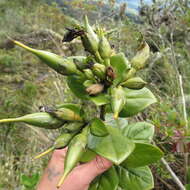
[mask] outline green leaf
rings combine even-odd
[[[92,120],[92,122],[90,126],[90,130],[91,134],[96,135],[94,136],[102,137],[108,135],[108,132],[106,127],[103,121],[97,118],[96,118]]]
[[[88,149],[86,149],[86,150],[83,154],[80,160],[80,162],[88,162],[92,160],[96,157],[97,154],[94,152]]]
[[[150,144],[138,143],[135,144],[135,148],[134,150],[129,156],[122,164],[122,166],[129,168],[134,168],[148,165],[153,163],[159,160],[160,160],[163,155],[163,152],[157,147]]]
[[[122,130],[126,128],[128,124],[128,120],[126,118],[122,118],[114,119],[113,114],[111,113],[109,113],[105,115],[105,122],[106,124],[119,129]]]
[[[116,79],[114,80],[114,84],[116,85],[124,80],[127,70],[130,69],[130,65],[124,54],[125,53],[119,53],[115,55],[113,55],[110,59],[110,63],[113,68],[115,73],[116,73]]]
[[[147,143],[151,142],[154,134],[154,126],[152,124],[145,122],[138,122],[136,123],[131,124],[127,125],[126,125],[125,129],[123,131],[123,135],[129,138],[130,139],[131,139],[135,142],[143,143]]]
[[[120,164],[122,162],[131,154],[135,147],[135,144],[130,140],[122,135],[122,133],[117,129],[110,126],[106,126],[108,133],[110,134],[104,137],[98,137],[91,135],[89,135],[88,142],[88,148],[92,150],[98,154],[110,160],[114,163],[116,164]]]
[[[117,166],[117,169],[119,177],[119,185],[122,189],[127,190],[149,190],[153,188],[154,186],[154,182],[153,177],[151,171],[148,166],[136,168],[126,168],[122,166]]]
[[[100,106],[107,104],[110,102],[110,96],[106,94],[102,94],[92,97],[89,98],[95,105]]]
[[[21,184],[28,188],[32,188],[33,186],[33,189],[38,182],[39,178],[39,174],[37,173],[35,174],[34,174],[30,177],[23,174],[21,177]]]
[[[89,188],[89,190],[117,190],[119,182],[119,179],[115,168],[113,167],[111,168],[107,171],[105,172],[100,176],[94,180],[91,184]]]
[[[89,98],[88,94],[86,93],[85,88],[83,85],[84,80],[80,79],[78,76],[74,75],[72,76],[68,76],[67,79],[67,83],[72,92],[79,98],[81,99],[85,99],[85,100]]]
[[[124,107],[120,113],[119,116],[122,117],[127,117],[132,116],[140,112],[150,105],[156,102],[157,101],[155,97],[149,89],[145,88],[139,89],[141,90],[136,90],[125,88],[124,88],[126,96],[126,103]]]

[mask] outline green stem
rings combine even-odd
[[[20,122],[22,120],[19,118],[11,118],[7,119],[4,119],[0,120],[0,124],[3,123],[7,123],[16,122]]]
[[[34,159],[37,159],[42,157],[47,154],[51,152],[56,148],[52,147],[48,149],[42,153],[36,156]]]
[[[102,63],[103,60],[102,60],[100,55],[98,51],[96,51],[95,54],[95,58],[97,62]]]
[[[104,121],[105,121],[105,105],[104,105],[100,107],[100,119]]]

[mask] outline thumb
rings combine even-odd
[[[93,160],[87,163],[80,165],[80,170],[81,174],[85,174],[85,178],[83,178],[88,185],[95,177],[96,177],[107,170],[112,166],[112,162],[108,160],[107,159],[100,156],[95,156],[97,157]]]

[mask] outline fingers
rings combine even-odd
[[[112,162],[108,160],[107,159],[100,156],[96,156],[96,157],[92,162],[91,160],[92,164],[91,162],[92,167],[91,165],[92,169],[96,172],[95,173],[96,176],[102,173],[108,169],[112,166]]]
[[[72,190],[76,190],[76,186],[78,190],[87,190],[89,185],[94,178],[102,173],[111,167],[112,165],[111,161],[108,160],[100,156],[95,156],[97,157],[93,160],[87,163],[80,165],[73,169],[73,171],[69,174],[64,183],[59,190],[63,190],[67,189]],[[67,148],[63,149],[61,149],[53,151],[52,157],[39,184],[37,189],[39,190],[44,189],[45,186],[47,190],[57,189],[56,188],[56,186],[64,169],[64,160],[67,152]]]
[[[67,148],[63,148],[65,149],[57,149],[53,152],[51,160],[55,160],[60,161],[63,163],[64,163],[64,160],[66,156],[67,150]]]
[[[67,149],[59,149],[54,151],[46,169],[45,170],[43,175],[38,185],[37,190],[55,190],[59,180],[62,175],[64,168],[64,159],[66,155]]]
[[[104,172],[112,166],[112,162],[108,160],[107,159],[100,156],[96,156],[96,158],[90,162],[85,164],[84,163],[84,167],[86,164],[86,168],[87,166],[89,170],[89,174],[93,177],[95,178],[97,176]]]
[[[80,171],[80,176],[85,184],[90,184],[93,179],[97,176],[104,172],[112,166],[112,162],[100,156],[95,156],[97,157],[93,160],[87,163],[80,165],[75,169]]]
[[[93,160],[89,162],[78,166],[69,174],[64,183],[61,187],[60,190],[64,190],[67,189],[72,190],[76,190],[76,186],[77,188],[77,190],[87,190],[89,185],[94,178],[104,172],[112,166],[112,162],[100,156],[95,156],[97,157]]]

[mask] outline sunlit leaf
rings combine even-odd
[[[129,156],[122,164],[122,166],[130,168],[134,168],[148,165],[156,162],[161,159],[162,155],[163,157],[163,152],[157,147],[150,144],[139,143],[135,143],[135,148],[134,150]]]
[[[126,88],[124,88],[126,97],[126,103],[119,116],[122,117],[127,117],[132,116],[144,110],[145,108],[154,103],[157,101],[155,97],[149,89],[145,88],[143,88],[139,90],[134,90]]]
[[[110,126],[106,126],[107,129],[109,133],[110,134],[104,137],[99,137],[91,135],[89,135],[88,144],[89,149],[93,150],[93,151],[102,156],[110,160],[114,163],[116,164],[120,164],[122,162],[131,154],[135,147],[135,144],[130,140],[124,136],[122,134],[119,130]]]
[[[136,122],[138,123],[134,123],[127,125],[126,126],[123,131],[123,135],[129,138],[130,139],[131,139],[135,142],[143,143],[147,143],[151,142],[152,139],[154,134],[154,126],[152,124],[145,122]]]
[[[117,169],[119,177],[119,186],[125,190],[149,190],[153,188],[154,186],[154,182],[153,177],[151,171],[148,166],[136,168],[126,168],[122,166],[117,166]]]
[[[117,190],[119,182],[119,178],[116,171],[114,167],[111,168],[107,171],[105,172],[95,180],[91,183],[89,190]]]

